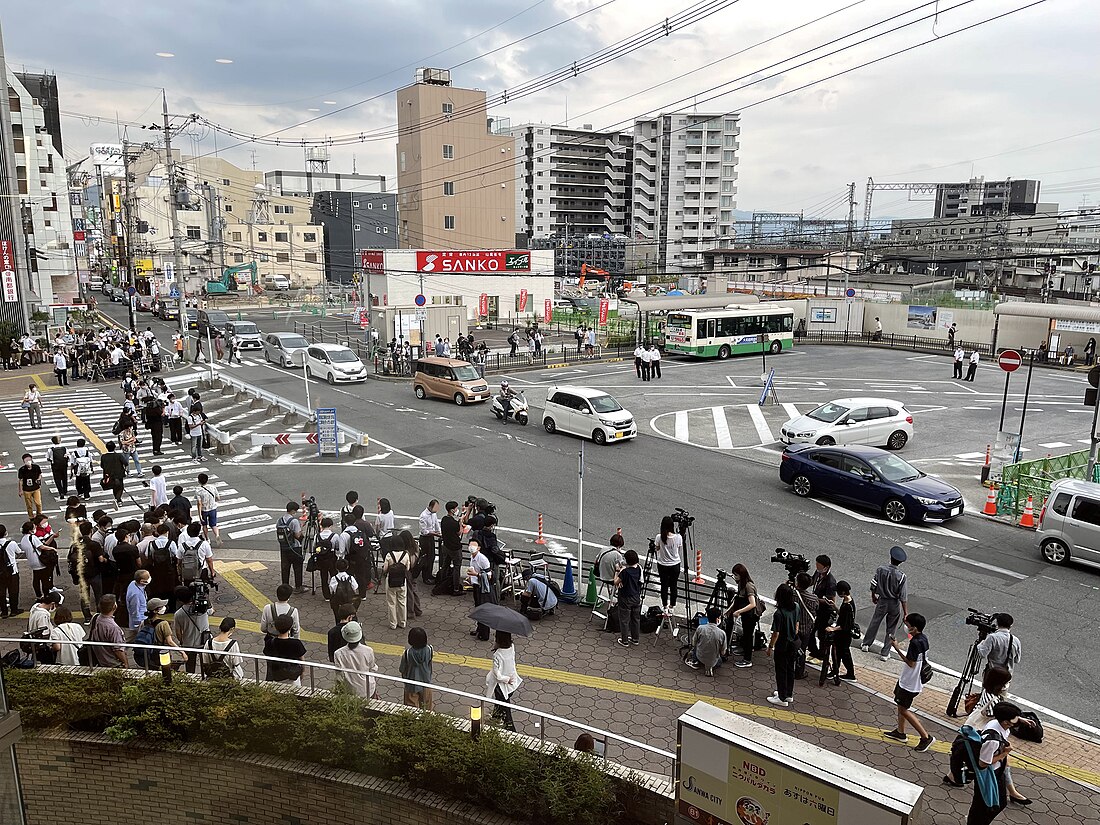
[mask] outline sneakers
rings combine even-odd
[[[888,650],[878,656],[882,662],[886,662],[890,660],[891,656],[890,651]]]
[[[772,704],[781,707],[788,707],[788,701],[780,698],[777,696],[773,695],[768,697],[767,696],[767,701]]]
[[[686,662],[687,666],[697,671],[700,667],[700,663],[696,661],[691,659],[687,659]]]
[[[847,680],[856,681],[856,675],[853,673],[848,673],[844,674],[841,674],[839,678],[843,680]]]
[[[623,647],[629,647],[631,646],[629,641],[625,641],[621,638],[616,639],[616,644]]]
[[[929,735],[929,736],[921,738],[914,749],[918,752],[926,752],[937,739],[933,736]]]
[[[630,640],[630,644],[633,645],[638,645],[640,644],[640,640],[636,638],[631,638]]]
[[[906,734],[902,733],[896,729],[893,729],[888,731],[884,731],[883,735],[887,738],[902,742],[907,742],[908,738]]]
[[[869,652],[870,650],[870,645],[868,644],[861,644],[859,649],[863,652]]]
[[[712,677],[716,674],[714,674],[714,670],[712,668],[708,668],[704,670],[704,675],[708,677]]]
[[[750,668],[753,666],[751,661],[743,660],[734,662],[734,666],[737,668]]]

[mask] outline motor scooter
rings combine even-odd
[[[510,408],[507,418],[525,426],[529,420],[529,408],[528,403],[522,391],[518,391],[511,396],[510,403]],[[499,393],[493,397],[490,409],[496,418],[507,423],[504,412],[504,408]]]

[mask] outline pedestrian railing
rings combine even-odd
[[[815,329],[796,337],[796,344],[836,344],[879,347],[920,351],[929,351],[951,353],[953,348],[946,339],[923,336],[859,331],[830,331]],[[993,354],[991,345],[986,343],[962,341],[957,339],[955,345],[960,346],[968,353],[975,351],[988,356]]]
[[[377,680],[380,685],[399,686],[403,695],[406,689],[428,689],[448,697],[454,709],[465,708],[465,713],[455,713],[454,718],[458,725],[470,718],[470,709],[479,708],[483,720],[489,719],[485,710],[500,707],[536,721],[539,741],[547,744],[547,722],[566,730],[586,732],[604,745],[604,758],[614,761],[614,756],[636,758],[641,753],[667,771],[669,777],[674,779],[675,754],[649,744],[555,714],[510,702],[504,702],[434,683],[424,683],[379,672],[366,673],[328,663],[273,657],[242,652],[238,649],[225,653],[204,648],[151,646],[127,643],[57,640],[41,641],[8,637],[0,639],[0,644],[33,644],[30,658],[34,666],[88,675],[105,668],[63,666],[39,663],[38,645],[62,644],[68,646],[153,651],[143,657],[145,664],[127,669],[137,677],[163,675],[167,669],[171,677],[202,678],[203,657],[222,656],[246,659],[244,680],[266,685],[299,687],[306,695],[329,692],[324,682],[335,684],[343,675],[368,676]],[[302,665],[306,679],[299,678],[300,686],[285,682],[269,682],[261,673],[261,666],[273,663]],[[178,659],[167,668],[149,666],[148,661],[162,652],[195,654],[197,675],[174,673],[184,663]],[[567,739],[560,743],[568,747],[573,743]],[[613,746],[617,749],[614,755],[609,748]]]

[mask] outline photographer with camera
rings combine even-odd
[[[798,636],[799,640],[795,668],[795,679],[806,679],[806,660],[808,651],[816,649],[816,629],[818,613],[820,609],[820,601],[810,590],[813,578],[806,572],[801,572],[796,575],[795,582],[796,598],[801,608]],[[824,612],[830,612],[830,608],[826,604]]]
[[[283,584],[289,584],[291,571],[293,570],[295,581],[295,592],[303,593],[303,569],[304,553],[302,545],[302,528],[297,514],[300,509],[298,503],[291,501],[287,503],[286,512],[276,523],[276,535],[280,552],[281,580]]]
[[[675,610],[678,598],[678,581],[682,565],[683,538],[677,531],[673,516],[665,516],[661,522],[659,535],[655,538],[656,558],[660,583],[660,600],[664,611]],[[675,638],[676,632],[674,627],[673,635]]]
[[[904,549],[895,545],[890,551],[890,564],[878,567],[871,580],[870,597],[875,606],[875,610],[866,630],[861,646],[862,651],[869,652],[879,629],[884,619],[886,623],[886,634],[880,655],[881,661],[888,661],[895,632],[902,617],[908,612],[907,603],[907,583],[905,574],[900,570],[900,565],[906,561],[907,555]]]
[[[699,624],[692,637],[692,648],[690,654],[686,660],[686,664],[693,669],[704,668],[704,676],[713,677],[715,668],[719,666],[727,652],[727,637],[720,625],[721,609],[715,605],[707,609],[705,620],[701,618]]]
[[[209,615],[213,612],[208,599],[208,592],[206,583],[200,579],[193,582],[190,587],[180,586],[176,588],[175,595],[177,606],[172,622],[172,632],[180,647],[191,648],[204,648],[211,637],[209,622]],[[186,673],[196,673],[197,653],[184,651]],[[198,602],[196,596],[201,597]]]
[[[977,649],[979,654],[986,660],[986,670],[995,667],[1003,667],[1011,674],[1014,666],[1020,661],[1021,653],[1021,644],[1019,638],[1012,635],[1013,618],[1010,614],[1001,612],[992,615],[997,629],[985,637],[979,644]]]

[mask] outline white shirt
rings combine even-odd
[[[200,542],[197,550],[200,572],[202,568],[206,566],[207,559],[213,558],[212,549],[208,541],[200,537],[181,536],[178,545],[175,545],[175,556],[178,560],[182,560],[184,553],[184,543],[189,547],[193,547],[196,541]]]
[[[177,400],[172,400],[167,406],[165,411],[167,416],[170,418],[178,418],[183,416],[183,408],[181,403]]]
[[[260,627],[260,633],[278,635],[274,625],[274,619],[281,615],[290,615],[293,622],[290,638],[298,638],[300,633],[299,613],[296,608],[285,602],[274,602],[264,606],[261,616]]]
[[[151,502],[153,507],[167,503],[166,478],[162,475],[151,477],[149,482],[152,495]]]
[[[969,360],[970,364],[977,365],[980,360],[980,356],[978,351],[974,351],[971,355]]]
[[[964,359],[965,355],[963,348],[957,347],[954,353],[954,360],[960,364]]]
[[[110,352],[110,362],[112,366],[117,366],[124,356],[123,350],[117,346]]]
[[[334,593],[339,582],[345,579],[349,581],[354,591],[357,593],[359,589],[357,580],[347,572],[340,572],[331,577],[329,584],[330,590]]]
[[[67,361],[65,355],[60,352],[55,354],[53,361],[55,370],[63,371],[67,369]]]
[[[468,577],[469,583],[474,586],[478,585],[478,576],[482,573],[488,573],[491,567],[491,563],[486,555],[479,551],[471,556],[470,567],[475,571],[475,575]]]
[[[30,569],[33,571],[44,569],[45,565],[40,559],[39,552],[39,548],[42,547],[42,541],[36,537],[32,532],[22,536],[19,542],[19,546],[23,551],[28,561]]]
[[[662,541],[659,534],[656,537],[658,547],[658,551],[656,560],[659,565],[679,565],[681,562],[681,553],[683,545],[683,539],[681,535],[673,533],[669,535],[667,542]]]
[[[390,513],[378,513],[375,520],[375,531],[378,536],[385,536],[392,532],[394,528],[394,515],[391,509]]]
[[[982,729],[982,733],[989,730],[995,731],[999,738],[992,738],[988,741],[984,741],[979,752],[979,761],[986,764],[992,764],[992,761],[997,752],[1002,748],[1007,736],[1007,732],[995,718],[986,724]]]
[[[649,351],[652,362],[659,362],[661,359],[661,355],[660,351],[656,347],[652,347]]]
[[[635,358],[642,358],[644,352],[645,352],[641,346],[639,346],[635,349],[634,354]]]
[[[85,638],[85,630],[78,622],[67,622],[53,628],[50,635],[51,641],[61,641],[82,642]],[[62,665],[76,666],[79,664],[78,657],[79,646],[74,644],[62,644],[61,649],[57,654],[57,664]]]
[[[438,514],[432,512],[426,508],[419,516],[420,535],[440,535],[440,520]]]
[[[920,675],[924,660],[924,653],[918,654],[917,662],[911,666],[903,660],[903,667],[898,682],[901,688],[909,692],[919,694],[923,688]]]
[[[209,512],[217,509],[218,503],[218,497],[216,491],[210,488],[205,485],[201,485],[196,491],[196,498],[199,506],[200,512]]]
[[[345,646],[337,649],[333,655],[335,665],[350,672],[341,672],[340,675],[356,695],[361,698],[368,699],[376,692],[377,685],[376,680],[371,674],[378,671],[375,656],[372,648],[360,642],[354,649]]]
[[[513,695],[523,682],[516,669],[515,656],[515,646],[504,649],[496,649],[493,654],[493,665],[486,677],[486,697],[493,698],[494,690],[498,685],[506,700]]]
[[[651,351],[647,350],[643,350],[641,356],[643,363],[651,363],[653,359]]]

